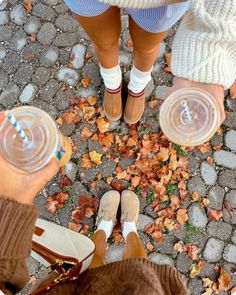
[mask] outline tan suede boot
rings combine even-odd
[[[145,107],[145,90],[144,90],[140,93],[137,94],[133,93],[129,90],[126,104],[124,112],[124,119],[126,123],[130,124],[134,124],[138,122],[141,118],[143,114]]]
[[[122,114],[122,104],[121,89],[121,85],[118,89],[114,90],[109,89],[105,88],[104,94],[104,98],[103,105],[104,111],[107,118],[112,121],[117,121],[121,118]]]

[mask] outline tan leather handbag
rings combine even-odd
[[[46,280],[35,290],[30,293],[32,295],[38,295],[43,294],[55,286],[66,281],[72,281],[78,278],[78,276],[88,268],[92,260],[95,249],[95,245],[90,239],[85,236],[50,222],[38,218],[33,236],[31,256],[46,266],[49,272],[53,272],[54,276]]]

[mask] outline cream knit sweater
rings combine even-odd
[[[223,85],[226,89],[230,87],[236,78],[236,0],[190,0],[190,9],[185,16],[176,35],[172,48],[172,63],[171,65],[173,74],[179,77],[185,78],[196,82],[211,83]],[[155,7],[181,1],[155,0],[99,0],[99,1],[123,7],[141,8],[148,7]]]

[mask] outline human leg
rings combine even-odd
[[[133,232],[131,232],[127,235],[126,240],[126,244],[123,253],[123,259],[133,258],[138,257],[148,258],[146,253],[143,247],[140,239],[137,233]]]

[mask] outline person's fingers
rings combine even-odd
[[[45,182],[49,181],[52,178],[58,173],[59,169],[59,165],[58,161],[54,158],[52,158],[52,159],[44,168],[39,171],[34,173],[33,175],[35,179],[40,179]]]
[[[0,108],[0,124],[1,122],[2,121],[3,121],[5,117],[4,110]]]

